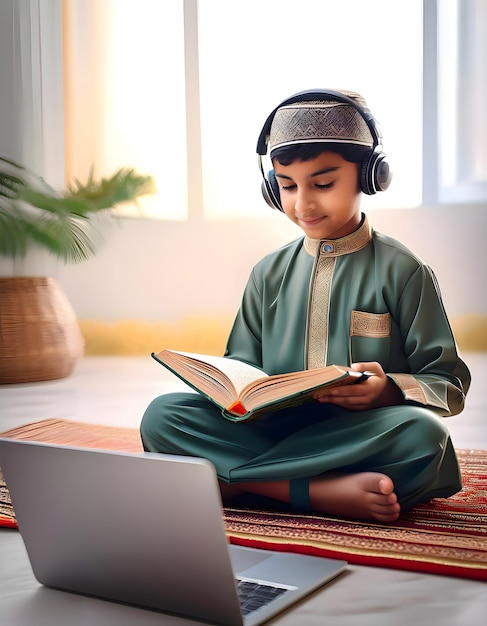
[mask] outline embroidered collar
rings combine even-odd
[[[346,236],[336,239],[326,239],[320,240],[316,239],[312,239],[305,235],[304,248],[311,256],[315,257],[318,253],[323,256],[332,257],[336,257],[355,252],[365,247],[369,242],[371,238],[371,230],[365,213],[361,224],[358,229]]]

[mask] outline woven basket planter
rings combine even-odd
[[[83,355],[84,341],[72,306],[55,280],[48,277],[0,277],[0,384],[34,382],[64,378],[71,374],[79,358]]]

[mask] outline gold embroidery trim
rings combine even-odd
[[[363,248],[371,241],[371,229],[368,223],[367,217],[363,215],[362,223],[356,231],[344,237],[334,240],[318,240],[305,237],[304,242],[304,249],[316,259],[311,280],[307,324],[306,361],[308,369],[323,367],[326,363],[328,340],[328,327],[329,305],[332,278],[336,263],[336,257],[355,252]]]
[[[335,258],[320,256],[316,262],[310,296],[310,303],[308,325],[308,340],[307,363],[308,369],[322,367],[326,365],[326,357],[328,338],[328,324],[329,304],[332,278],[336,262]]]
[[[358,336],[376,338],[385,338],[390,336],[391,322],[389,313],[377,314],[353,310],[351,313],[350,332],[350,336]]]
[[[318,253],[326,257],[336,257],[355,252],[365,247],[369,242],[371,238],[371,230],[366,216],[364,215],[362,224],[356,231],[342,238],[331,240],[322,240],[312,239],[306,236],[304,240],[304,249],[312,256],[316,256]]]
[[[406,400],[409,400],[417,402],[423,405],[427,405],[427,400],[424,392],[421,386],[414,376],[410,374],[393,373],[389,375],[403,392]]]

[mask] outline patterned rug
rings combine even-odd
[[[419,505],[402,515],[398,521],[387,525],[367,523],[320,515],[298,515],[283,511],[227,508],[223,511],[229,542],[241,545],[346,559],[349,563],[431,573],[487,581],[487,450],[457,450],[465,487],[460,493],[446,500],[438,499]],[[0,436],[70,445],[137,452],[142,450],[137,429],[87,424],[59,419],[52,419],[30,424],[4,433]],[[0,526],[16,528],[16,522],[7,487],[0,474]]]

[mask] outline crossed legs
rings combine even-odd
[[[448,432],[440,419],[424,408],[404,405],[351,413],[337,407],[316,404],[285,411],[255,422],[236,424],[226,421],[214,405],[197,394],[176,393],[156,398],[147,409],[141,424],[141,434],[145,449],[154,452],[205,457],[215,465],[225,503],[243,493],[263,495],[284,503],[289,503],[297,510],[319,512],[332,515],[384,522],[394,521],[404,509],[435,497],[448,497],[462,488],[458,465]]]

